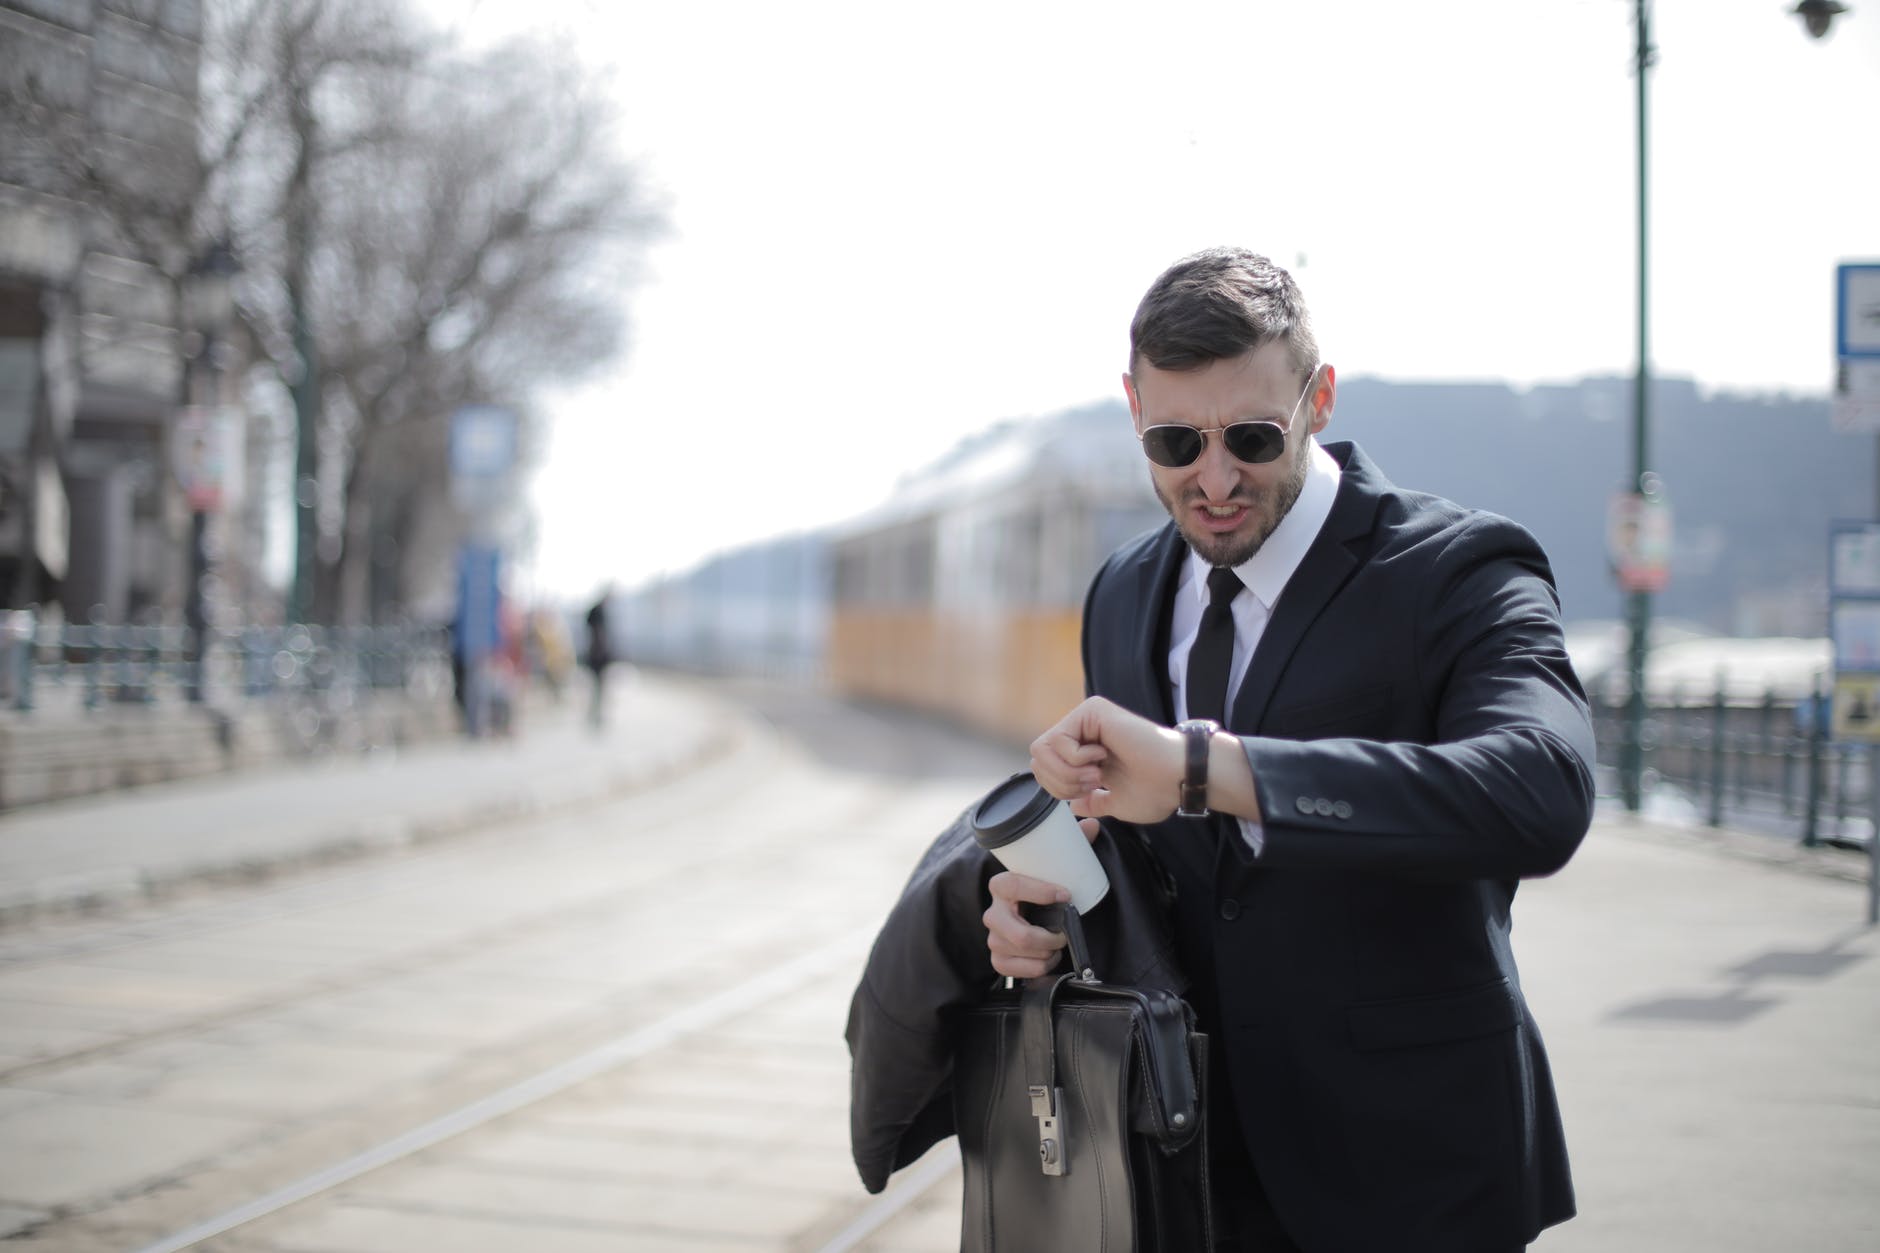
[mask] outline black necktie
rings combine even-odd
[[[1211,599],[1204,612],[1188,659],[1186,685],[1187,717],[1223,722],[1233,650],[1234,626],[1230,604],[1243,585],[1233,567],[1214,567],[1207,576]]]

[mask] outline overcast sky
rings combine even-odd
[[[618,369],[594,385],[548,398],[553,433],[534,487],[541,528],[527,583],[536,592],[581,597],[609,576],[626,586],[729,546],[850,516],[886,498],[896,479],[987,424],[1118,394],[1129,315],[1144,288],[1169,261],[1210,243],[1245,243],[1294,268],[1314,312],[1323,354],[1347,376],[1532,382],[1631,372],[1634,360],[1635,174],[1631,4],[1623,0],[1235,0],[1231,3],[639,3],[614,0],[434,0],[448,22],[474,42],[522,29],[571,38],[610,78],[624,106],[623,144],[668,207],[675,230],[650,254],[648,282],[631,296],[634,343]],[[1664,0],[1653,7],[1659,62],[1651,77],[1653,368],[1715,387],[1824,394],[1831,380],[1834,263],[1880,256],[1880,0],[1857,0],[1826,41],[1809,40],[1785,0]]]

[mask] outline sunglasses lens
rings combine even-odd
[[[1165,467],[1176,468],[1190,465],[1200,456],[1204,443],[1203,435],[1195,428],[1179,425],[1159,425],[1150,427],[1143,432],[1142,443],[1145,453],[1150,460]]]
[[[1258,464],[1270,462],[1277,458],[1284,448],[1285,436],[1281,428],[1271,422],[1242,422],[1232,424],[1225,428],[1223,439],[1230,453],[1243,462]]]

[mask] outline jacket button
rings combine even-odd
[[[1306,796],[1299,796],[1295,802],[1296,807],[1299,812],[1303,814],[1310,814],[1314,812],[1314,805],[1313,798]]]
[[[1315,801],[1314,808],[1319,816],[1331,816],[1334,812],[1334,804],[1329,798],[1319,798]]]
[[[1333,815],[1341,820],[1350,818],[1354,812],[1349,802],[1340,799],[1333,806]]]
[[[1230,922],[1235,920],[1241,912],[1239,902],[1235,899],[1229,898],[1222,901],[1219,906],[1219,914],[1222,919]]]

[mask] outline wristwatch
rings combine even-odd
[[[1176,816],[1189,817],[1206,817],[1210,812],[1207,806],[1208,761],[1211,737],[1222,728],[1218,722],[1207,719],[1190,719],[1178,724],[1174,729],[1184,737],[1185,761]]]

